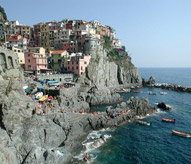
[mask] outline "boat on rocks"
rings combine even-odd
[[[40,101],[45,101],[48,97],[48,95],[47,95],[43,96],[43,97],[38,100]]]
[[[191,133],[188,133],[176,130],[172,130],[172,134],[177,135],[183,137],[191,137]]]
[[[163,123],[164,122],[168,122],[175,123],[175,119],[162,118]]]
[[[122,92],[129,92],[132,91],[128,88],[124,88],[123,87]]]
[[[138,123],[144,125],[150,126],[152,123],[150,122],[138,120],[135,121]]]
[[[43,96],[43,92],[39,92],[35,94],[35,98],[38,99],[42,98]]]

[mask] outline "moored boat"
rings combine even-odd
[[[136,120],[137,123],[144,125],[145,125],[149,126],[153,123],[144,121],[138,120]]]
[[[177,130],[172,130],[172,134],[173,134],[184,137],[191,137],[191,133],[182,132]]]
[[[162,118],[162,121],[165,122],[170,122],[175,123],[175,119]]]
[[[139,93],[140,92],[136,90],[132,91],[135,93]]]
[[[123,88],[122,92],[129,92],[132,91],[128,88]]]
[[[168,93],[166,92],[160,92],[161,95],[166,95]]]
[[[156,93],[151,91],[149,91],[148,94],[151,95],[156,95]]]

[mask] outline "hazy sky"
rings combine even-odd
[[[20,24],[32,25],[41,22],[56,20],[61,20],[66,18],[73,19],[83,19],[87,21],[94,20],[99,20],[104,25],[109,25],[115,29],[117,33],[117,38],[121,39],[123,45],[125,45],[136,67],[191,67],[191,0],[66,0],[0,0],[0,4],[5,10],[9,20],[19,20]]]

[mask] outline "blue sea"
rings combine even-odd
[[[158,110],[158,112],[150,116],[144,118],[142,119],[147,121],[152,122],[152,126],[146,126],[140,125],[133,121],[126,124],[122,126],[115,130],[107,130],[99,132],[108,136],[110,136],[104,144],[98,148],[90,151],[90,155],[95,158],[92,163],[99,164],[191,164],[191,138],[185,138],[173,135],[171,131],[173,129],[179,130],[191,133],[191,93],[184,93],[153,88],[143,88],[139,89],[140,93],[121,93],[122,96],[124,96],[124,101],[126,101],[132,96],[144,97],[148,98],[150,103],[155,106],[159,102],[164,102],[172,107],[172,111],[166,112]],[[156,81],[160,83],[170,83],[191,86],[191,68],[139,68],[142,77],[144,77],[148,79],[151,75],[155,77]],[[175,118],[177,123],[166,123],[161,121],[162,117],[169,118]],[[100,106],[92,108],[92,110],[98,110],[103,111],[108,107],[106,106]],[[166,95],[161,95],[158,93],[162,91],[169,93]],[[150,95],[146,92],[151,91],[156,93],[156,95]],[[116,104],[112,105],[115,106]]]

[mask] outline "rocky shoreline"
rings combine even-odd
[[[160,83],[156,83],[155,79],[152,75],[149,79],[150,80],[147,80],[143,78],[142,81],[144,87],[152,87],[164,89],[173,91],[182,92],[186,92],[191,93],[191,88],[190,86],[186,86],[174,84]]]
[[[36,107],[36,103],[30,97],[26,95],[19,81],[15,80],[10,81],[2,80],[0,84],[1,100],[0,111],[1,115],[0,120],[1,125],[0,134],[0,156],[1,162],[18,164],[22,163],[23,164],[32,163],[36,164],[43,163],[70,163],[74,155],[75,155],[81,151],[83,147],[82,142],[92,130],[97,130],[110,127],[116,127],[131,119],[134,119],[137,115],[142,116],[155,112],[155,108],[149,104],[147,99],[138,100],[140,99],[133,97],[126,102],[119,103],[115,109],[110,107],[104,112],[95,112],[91,113],[87,110],[82,112],[78,110],[73,111],[72,108],[64,110],[60,110],[64,103],[58,103],[59,99],[54,100],[54,111],[49,113],[39,114],[34,114],[34,108]],[[58,158],[59,153],[61,154]]]
[[[167,83],[163,84],[157,84],[159,83],[152,85],[151,87],[159,88],[173,91],[182,92],[186,92],[191,93],[191,87],[181,85],[171,84],[165,84]]]

